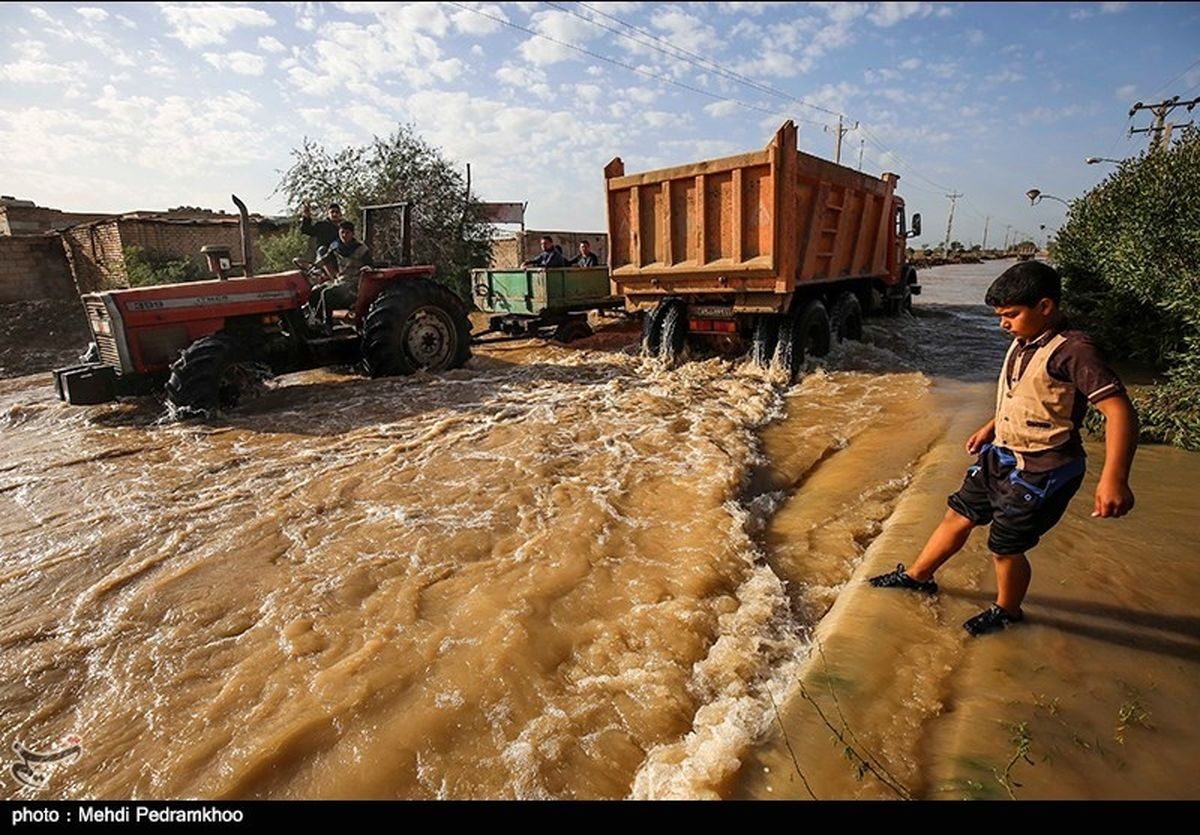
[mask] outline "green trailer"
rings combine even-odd
[[[590,311],[624,307],[623,297],[612,295],[608,267],[582,268],[554,268],[478,269],[471,273],[474,304],[484,312],[490,314],[488,330],[473,335],[476,339],[487,336],[487,341],[546,336],[565,343],[592,334],[587,316]]]

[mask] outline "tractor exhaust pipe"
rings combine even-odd
[[[232,200],[239,210],[239,225],[241,240],[241,246],[245,277],[251,279],[254,275],[253,271],[249,231],[249,221],[247,207],[236,195],[231,195]]]

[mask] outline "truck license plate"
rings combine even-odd
[[[733,310],[732,306],[701,305],[688,306],[688,317],[695,318],[728,319],[733,318]]]

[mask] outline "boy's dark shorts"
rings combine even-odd
[[[989,551],[1001,555],[1021,554],[1034,547],[1043,535],[1059,521],[1083,480],[1082,460],[1072,468],[1039,473],[1018,470],[1015,461],[1008,452],[987,444],[980,454],[976,464],[968,468],[962,487],[947,499],[950,508],[978,525],[991,525],[988,540]]]

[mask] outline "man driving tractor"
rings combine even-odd
[[[354,237],[355,229],[353,222],[345,219],[338,224],[338,239],[324,253],[319,253],[314,265],[319,268],[328,280],[314,286],[309,303],[309,324],[329,329],[331,325],[331,312],[336,309],[354,309],[357,297],[361,270],[373,266],[372,256],[368,247]]]

